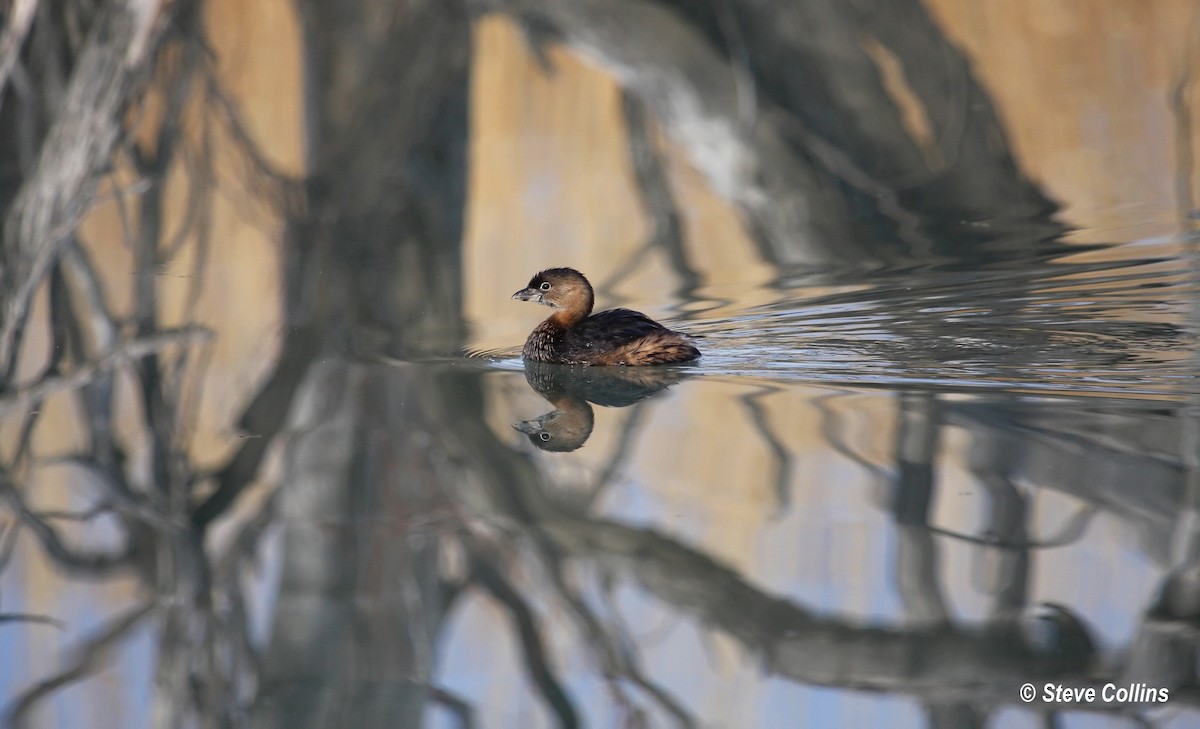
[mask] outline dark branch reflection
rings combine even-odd
[[[656,597],[664,607],[737,639],[773,674],[799,683],[908,694],[927,704],[932,722],[943,715],[985,717],[1004,706],[1022,707],[1016,689],[1025,682],[1100,688],[1109,681],[1123,687],[1134,682],[1171,689],[1172,706],[1195,705],[1196,634],[1171,630],[1170,659],[1152,662],[1142,659],[1162,647],[1164,606],[1157,600],[1147,606],[1142,629],[1120,659],[1100,655],[1089,622],[1069,605],[1029,603],[1028,596],[1037,555],[1082,540],[1088,532],[1086,520],[1050,539],[1037,539],[1029,503],[1043,490],[1071,489],[1071,477],[1049,478],[1024,471],[1025,463],[1041,461],[1040,451],[1070,434],[1062,429],[1030,428],[1031,421],[1072,419],[1095,435],[1079,458],[1106,459],[1134,445],[1113,438],[1140,417],[1127,404],[1040,402],[1014,397],[959,406],[941,402],[935,393],[909,393],[899,397],[895,459],[886,466],[893,494],[883,505],[890,514],[896,545],[890,574],[903,607],[903,625],[878,626],[821,614],[814,607],[755,587],[737,570],[661,528],[635,528],[594,512],[578,514],[531,485],[522,490],[529,531],[581,569],[597,568]],[[939,497],[939,434],[951,427],[965,428],[972,438],[973,477],[989,494],[980,533],[951,534],[931,521],[931,506]],[[942,553],[956,542],[979,545],[980,563],[975,578],[992,603],[983,621],[959,619],[947,596],[961,591],[939,566]],[[1128,485],[1119,472],[1110,472],[1074,495],[1095,499],[1106,491]],[[1067,710],[1127,713],[1129,705],[1100,702]],[[1023,412],[1025,427],[997,426],[996,422]],[[1164,595],[1180,588],[1178,579],[1166,577]],[[1008,456],[991,462],[1001,443]],[[1177,490],[1182,484],[1178,475],[1170,481]],[[1177,517],[1160,516],[1173,526]]]

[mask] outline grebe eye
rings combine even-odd
[[[540,289],[543,291],[549,291],[551,288],[551,284],[548,282],[544,282],[540,285]]]
[[[551,434],[544,432],[539,434],[539,438],[544,442],[551,440]]]

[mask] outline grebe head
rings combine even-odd
[[[517,292],[511,297],[515,300],[532,301],[557,309],[580,312],[585,316],[590,312],[594,303],[594,294],[591,285],[581,273],[571,268],[553,268],[542,271],[531,278],[527,287]]]

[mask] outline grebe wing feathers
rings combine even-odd
[[[640,312],[622,308],[618,308],[597,313],[577,323],[570,331],[571,338],[578,342],[602,342],[609,346],[618,346],[652,334],[671,331]]]

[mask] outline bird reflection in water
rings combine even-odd
[[[527,435],[531,443],[540,449],[551,452],[568,452],[576,450],[586,443],[594,427],[593,404],[606,407],[626,407],[655,396],[689,376],[685,371],[668,368],[591,367],[543,363],[526,360],[525,373],[527,383],[556,409],[536,418],[513,423],[513,428]]]

